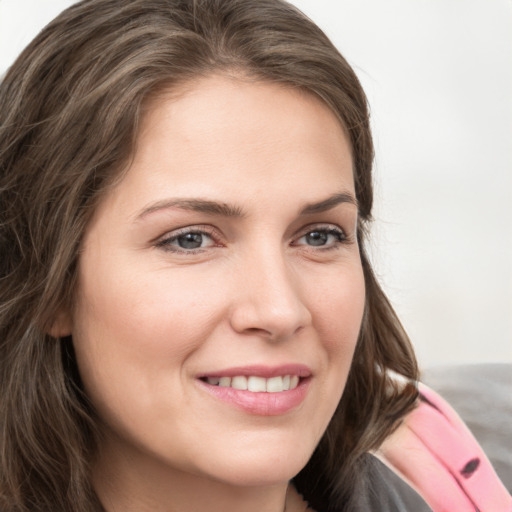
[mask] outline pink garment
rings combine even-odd
[[[418,407],[407,416],[401,426],[383,445],[376,455],[386,464],[408,482],[425,500],[435,512],[512,512],[512,498],[500,480],[482,449],[469,430],[454,410],[435,392],[423,384],[419,384],[420,398]]]

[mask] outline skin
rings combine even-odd
[[[305,465],[326,428],[342,394],[358,337],[364,306],[364,282],[356,236],[357,217],[350,146],[341,125],[330,109],[314,96],[278,85],[212,75],[152,101],[143,120],[135,155],[126,176],[101,202],[85,235],[79,267],[79,283],[75,308],[61,319],[58,331],[72,334],[83,384],[103,422],[104,437],[94,471],[95,487],[108,511],[235,511],[282,512],[288,481]],[[253,364],[272,366],[292,363],[305,365],[312,371],[305,399],[285,414],[269,416],[248,413],[207,393],[197,377],[204,373]],[[175,200],[206,200],[230,206],[231,212],[195,211],[168,203]],[[337,194],[344,194],[337,204],[324,205],[324,211],[301,213],[309,205],[323,202]],[[200,245],[193,249],[183,247],[185,230]],[[289,496],[287,512],[304,509],[299,500]]]

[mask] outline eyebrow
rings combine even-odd
[[[236,217],[240,218],[245,216],[241,208],[221,202],[201,199],[167,199],[165,200],[159,201],[145,208],[136,216],[136,221],[141,220],[145,217],[157,211],[173,208],[210,214],[227,217]]]
[[[300,215],[307,215],[324,212],[329,210],[340,204],[346,203],[351,204],[357,208],[358,208],[358,204],[357,200],[354,195],[348,192],[344,192],[335,194],[324,200],[319,202],[307,204],[300,212]]]
[[[136,221],[142,220],[147,216],[157,211],[173,208],[227,217],[241,218],[247,216],[239,206],[231,205],[227,203],[195,198],[189,199],[176,198],[159,201],[143,209],[135,218]],[[350,193],[346,192],[335,194],[322,201],[308,204],[298,212],[301,216],[324,212],[329,210],[340,204],[346,203],[358,206],[356,198]]]

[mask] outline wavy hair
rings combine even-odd
[[[147,100],[159,92],[213,73],[232,73],[304,90],[321,98],[337,116],[348,135],[353,153],[355,188],[359,206],[358,238],[366,288],[366,306],[358,343],[344,394],[323,438],[305,468],[295,479],[295,484],[316,509],[347,508],[367,452],[377,448],[417,398],[414,384],[398,385],[389,377],[389,369],[415,381],[418,367],[408,338],[374,275],[365,248],[372,207],[372,172],[373,150],[366,97],[353,70],[320,29],[293,6],[281,0],[85,0],[70,7],[43,29],[8,71],[0,86],[0,509],[4,512],[96,512],[103,509],[91,485],[90,468],[97,444],[98,419],[82,390],[71,338],[56,339],[47,334],[59,311],[73,302],[81,240],[99,200],[122,175],[133,152],[139,125]]]

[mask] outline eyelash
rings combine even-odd
[[[341,228],[330,225],[318,225],[316,226],[308,226],[307,231],[303,232],[303,234],[296,240],[299,240],[313,233],[321,233],[328,236],[333,236],[335,239],[334,243],[323,245],[316,246],[314,245],[308,245],[309,248],[313,248],[313,250],[319,250],[326,251],[338,248],[340,244],[345,244],[350,241],[346,234]],[[293,244],[297,246],[297,241]]]
[[[221,245],[215,240],[217,238],[213,229],[206,226],[195,226],[181,229],[156,242],[156,247],[161,248],[166,251],[190,255],[202,252],[206,249],[205,248],[187,249],[171,245],[171,242],[177,241],[181,237],[191,234],[196,234],[210,238],[213,242],[212,246],[217,246]]]
[[[181,254],[191,255],[203,252],[210,247],[220,246],[223,243],[218,241],[218,237],[214,229],[207,226],[195,226],[181,229],[162,239],[156,242],[155,247],[174,253]],[[350,239],[341,228],[330,225],[314,225],[309,227],[291,244],[295,246],[300,245],[304,245],[315,251],[326,251],[336,249],[342,244],[350,243]],[[208,237],[212,240],[212,244],[208,247],[192,248],[188,249],[177,246],[171,245],[171,242],[175,242],[181,237],[188,235],[199,235]],[[319,246],[298,243],[299,240],[315,232],[334,237],[335,239],[334,243]]]

